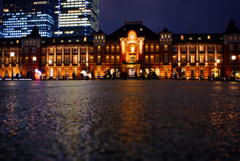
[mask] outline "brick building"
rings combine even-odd
[[[176,73],[178,78],[197,79],[201,78],[206,80],[210,77],[229,77],[233,76],[240,78],[239,70],[240,68],[240,31],[235,25],[234,21],[230,20],[227,28],[224,33],[215,34],[174,34],[165,27],[160,33],[155,33],[143,25],[142,22],[124,22],[126,24],[108,36],[101,30],[92,36],[70,37],[41,38],[36,27],[34,27],[32,33],[25,38],[19,39],[1,39],[0,44],[0,62],[1,64],[0,77],[12,77],[12,70],[14,78],[18,72],[23,77],[33,77],[34,69],[38,69],[42,71],[43,75],[47,78],[59,79],[66,78],[72,79],[73,72],[79,77],[85,75],[99,77],[103,77],[107,69],[111,74],[115,71],[123,71],[127,72],[129,77],[133,77],[135,73],[148,73],[153,71],[162,78],[172,78]]]

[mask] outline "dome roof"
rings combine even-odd
[[[161,31],[164,32],[169,32],[167,28],[166,27]]]
[[[235,22],[231,19],[228,24],[228,27],[224,33],[225,34],[231,34],[236,33],[240,33],[240,30],[236,27]]]

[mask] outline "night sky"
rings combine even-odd
[[[125,16],[127,21],[140,21],[142,16],[142,20],[144,25],[156,33],[160,32],[164,27],[166,22],[168,30],[174,33],[222,33],[226,30],[228,22],[231,18],[231,11],[232,13],[232,19],[236,22],[236,26],[240,29],[240,0],[100,0],[100,20],[101,28],[105,33],[109,34],[123,26],[125,21]],[[1,9],[3,4],[0,4]],[[0,12],[2,15],[2,9]]]
[[[124,25],[126,14],[126,21],[137,21],[141,20],[141,13],[142,15],[142,20],[144,25],[156,33],[160,32],[165,26],[165,21],[168,29],[174,33],[222,33],[226,30],[228,22],[231,18],[231,11],[232,13],[232,19],[236,22],[236,26],[240,29],[240,0],[100,0],[100,20],[101,28],[105,33],[109,34],[113,32],[119,28]]]

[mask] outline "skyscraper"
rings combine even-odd
[[[0,38],[3,38],[2,29],[2,16],[0,16]]]
[[[16,38],[25,37],[25,36],[30,34],[34,26],[37,26],[39,30],[40,35],[43,37],[51,37],[54,30],[54,0],[3,0],[3,37],[6,38]]]
[[[56,17],[58,24],[56,25],[57,29],[54,33],[54,36],[88,36],[98,31],[98,26],[99,26],[98,22],[99,16],[99,0],[57,0],[58,2],[56,6],[55,7],[55,11]]]

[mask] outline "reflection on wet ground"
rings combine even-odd
[[[166,81],[138,81],[130,80],[126,81],[118,80],[116,81],[59,81],[29,82],[0,82],[0,160],[123,160],[227,160],[238,160],[240,156],[240,114],[240,83],[219,82],[188,82]]]

